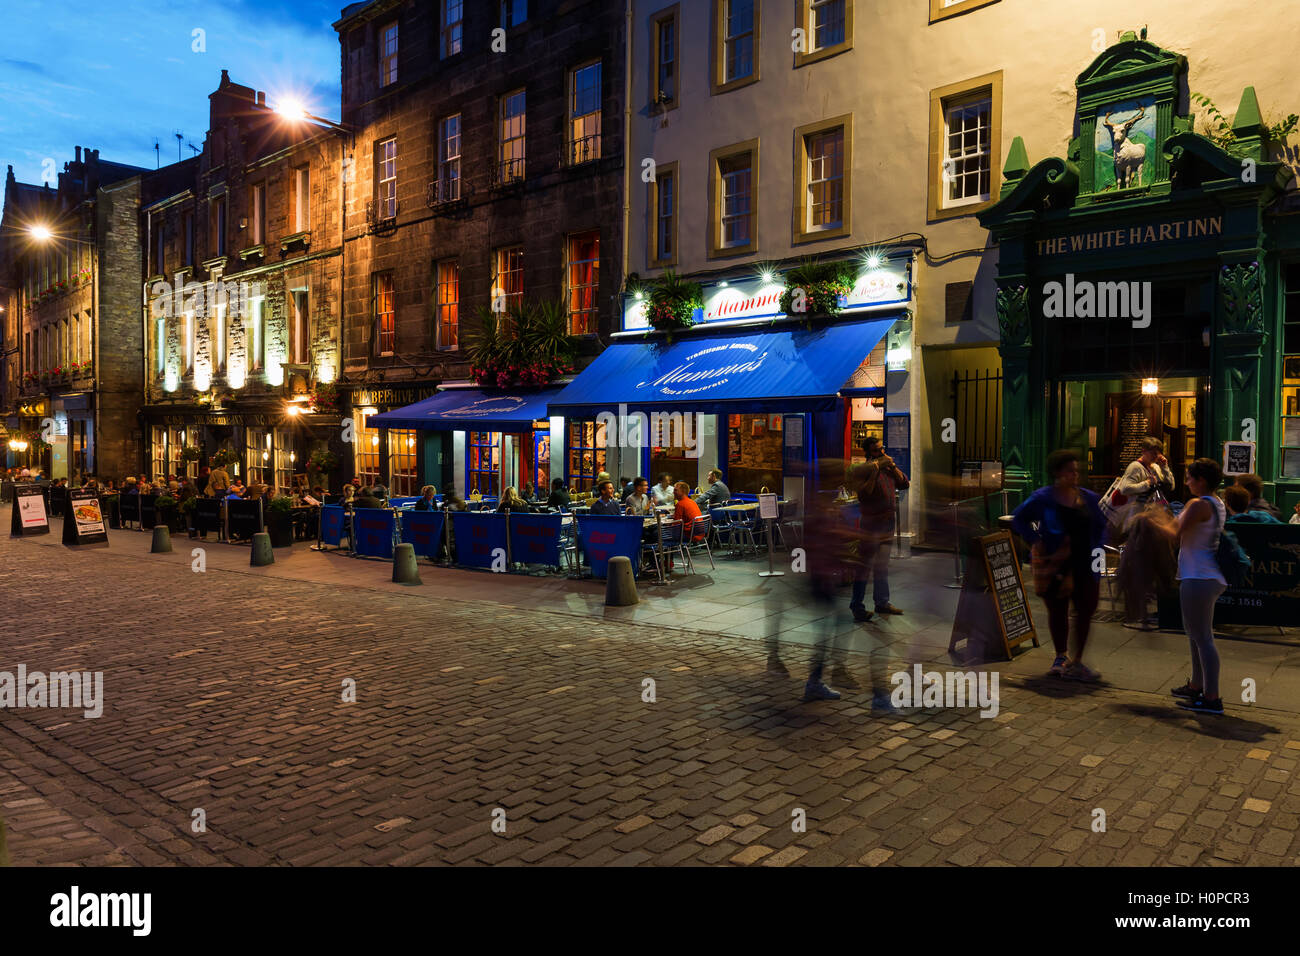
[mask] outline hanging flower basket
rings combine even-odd
[[[628,291],[642,296],[649,325],[657,331],[670,333],[691,328],[696,324],[696,312],[703,309],[703,291],[700,283],[684,279],[669,270],[656,280],[629,282]]]
[[[563,302],[550,301],[538,303],[525,303],[507,313],[504,323],[501,316],[486,309],[479,309],[480,331],[469,343],[470,380],[481,386],[504,389],[518,385],[543,386],[574,370],[573,357],[576,351],[576,339],[568,333],[568,317]]]
[[[821,262],[810,260],[784,274],[785,287],[779,301],[781,311],[791,317],[803,317],[809,320],[831,318],[837,315],[844,308],[848,294],[852,291],[856,278],[856,268],[849,262]]]

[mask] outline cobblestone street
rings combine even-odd
[[[527,611],[476,601],[452,602],[416,588],[395,592],[211,568],[200,575],[174,559],[0,538],[0,570],[8,584],[2,671],[103,671],[103,717],[86,720],[78,710],[0,710],[0,804],[14,864],[609,864],[864,865],[977,864],[1273,865],[1298,863],[1300,720],[1293,714],[1237,704],[1221,719],[1184,714],[1166,696],[1003,673],[998,717],[983,720],[975,709],[872,712],[864,661],[848,661],[864,686],[836,702],[799,703],[809,649],[783,649],[790,676],[770,674],[761,642],[559,611]],[[342,702],[346,682],[355,681],[356,703]],[[504,811],[505,833],[492,832],[497,809]],[[1105,810],[1105,832],[1093,830],[1097,809]],[[643,700],[645,679],[654,680],[654,702]],[[200,809],[207,832],[191,830]]]

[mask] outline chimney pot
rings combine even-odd
[[[75,149],[76,162],[81,164],[82,160],[82,148],[78,145]]]
[[[258,91],[256,95],[256,101],[258,106],[265,107],[266,105],[266,93],[263,91]]]

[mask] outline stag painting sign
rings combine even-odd
[[[1156,109],[1153,95],[1114,103],[1100,109],[1097,114],[1094,168],[1094,186],[1096,193],[1151,185],[1152,180],[1153,160],[1159,146],[1156,142]]]

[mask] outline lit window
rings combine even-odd
[[[436,291],[437,313],[437,348],[449,350],[458,349],[459,274],[457,260],[445,260],[437,264]]]
[[[601,158],[601,65],[598,61],[570,71],[570,149],[569,160],[571,164],[578,164]]]
[[[808,194],[807,198],[808,218],[807,228],[811,230],[833,228],[843,224],[844,130],[840,127],[806,137],[808,169]]]
[[[386,272],[374,274],[374,312],[378,355],[393,355],[395,348],[395,314],[393,277],[391,273]]]
[[[294,232],[299,233],[309,231],[311,227],[310,202],[310,173],[308,165],[294,169]]]
[[[568,420],[568,481],[573,492],[594,490],[596,475],[606,470],[607,460],[606,437],[606,426],[604,421],[588,420]]]
[[[498,494],[499,482],[501,432],[469,432],[467,469],[468,473],[468,493],[477,492],[487,497]]]
[[[496,250],[492,294],[492,304],[494,311],[500,314],[515,310],[522,304],[523,292],[523,246],[516,246]],[[498,302],[505,304],[503,309],[496,309]]]
[[[412,496],[418,494],[417,481],[417,455],[418,441],[414,430],[394,430],[387,432],[389,456],[389,493],[393,496]]]
[[[593,231],[570,236],[568,242],[567,288],[569,333],[575,335],[593,334],[597,333],[598,317],[597,295],[599,280],[599,231]]]
[[[397,212],[396,181],[396,138],[391,138],[378,144],[376,148],[376,166],[378,210],[380,219],[393,219]]]
[[[398,22],[393,22],[384,27],[380,34],[379,63],[380,86],[385,87],[397,81],[398,53]]]
[[[525,169],[525,110],[526,102],[525,91],[521,89],[503,96],[500,101],[500,129],[499,181],[505,183],[524,178]]]

